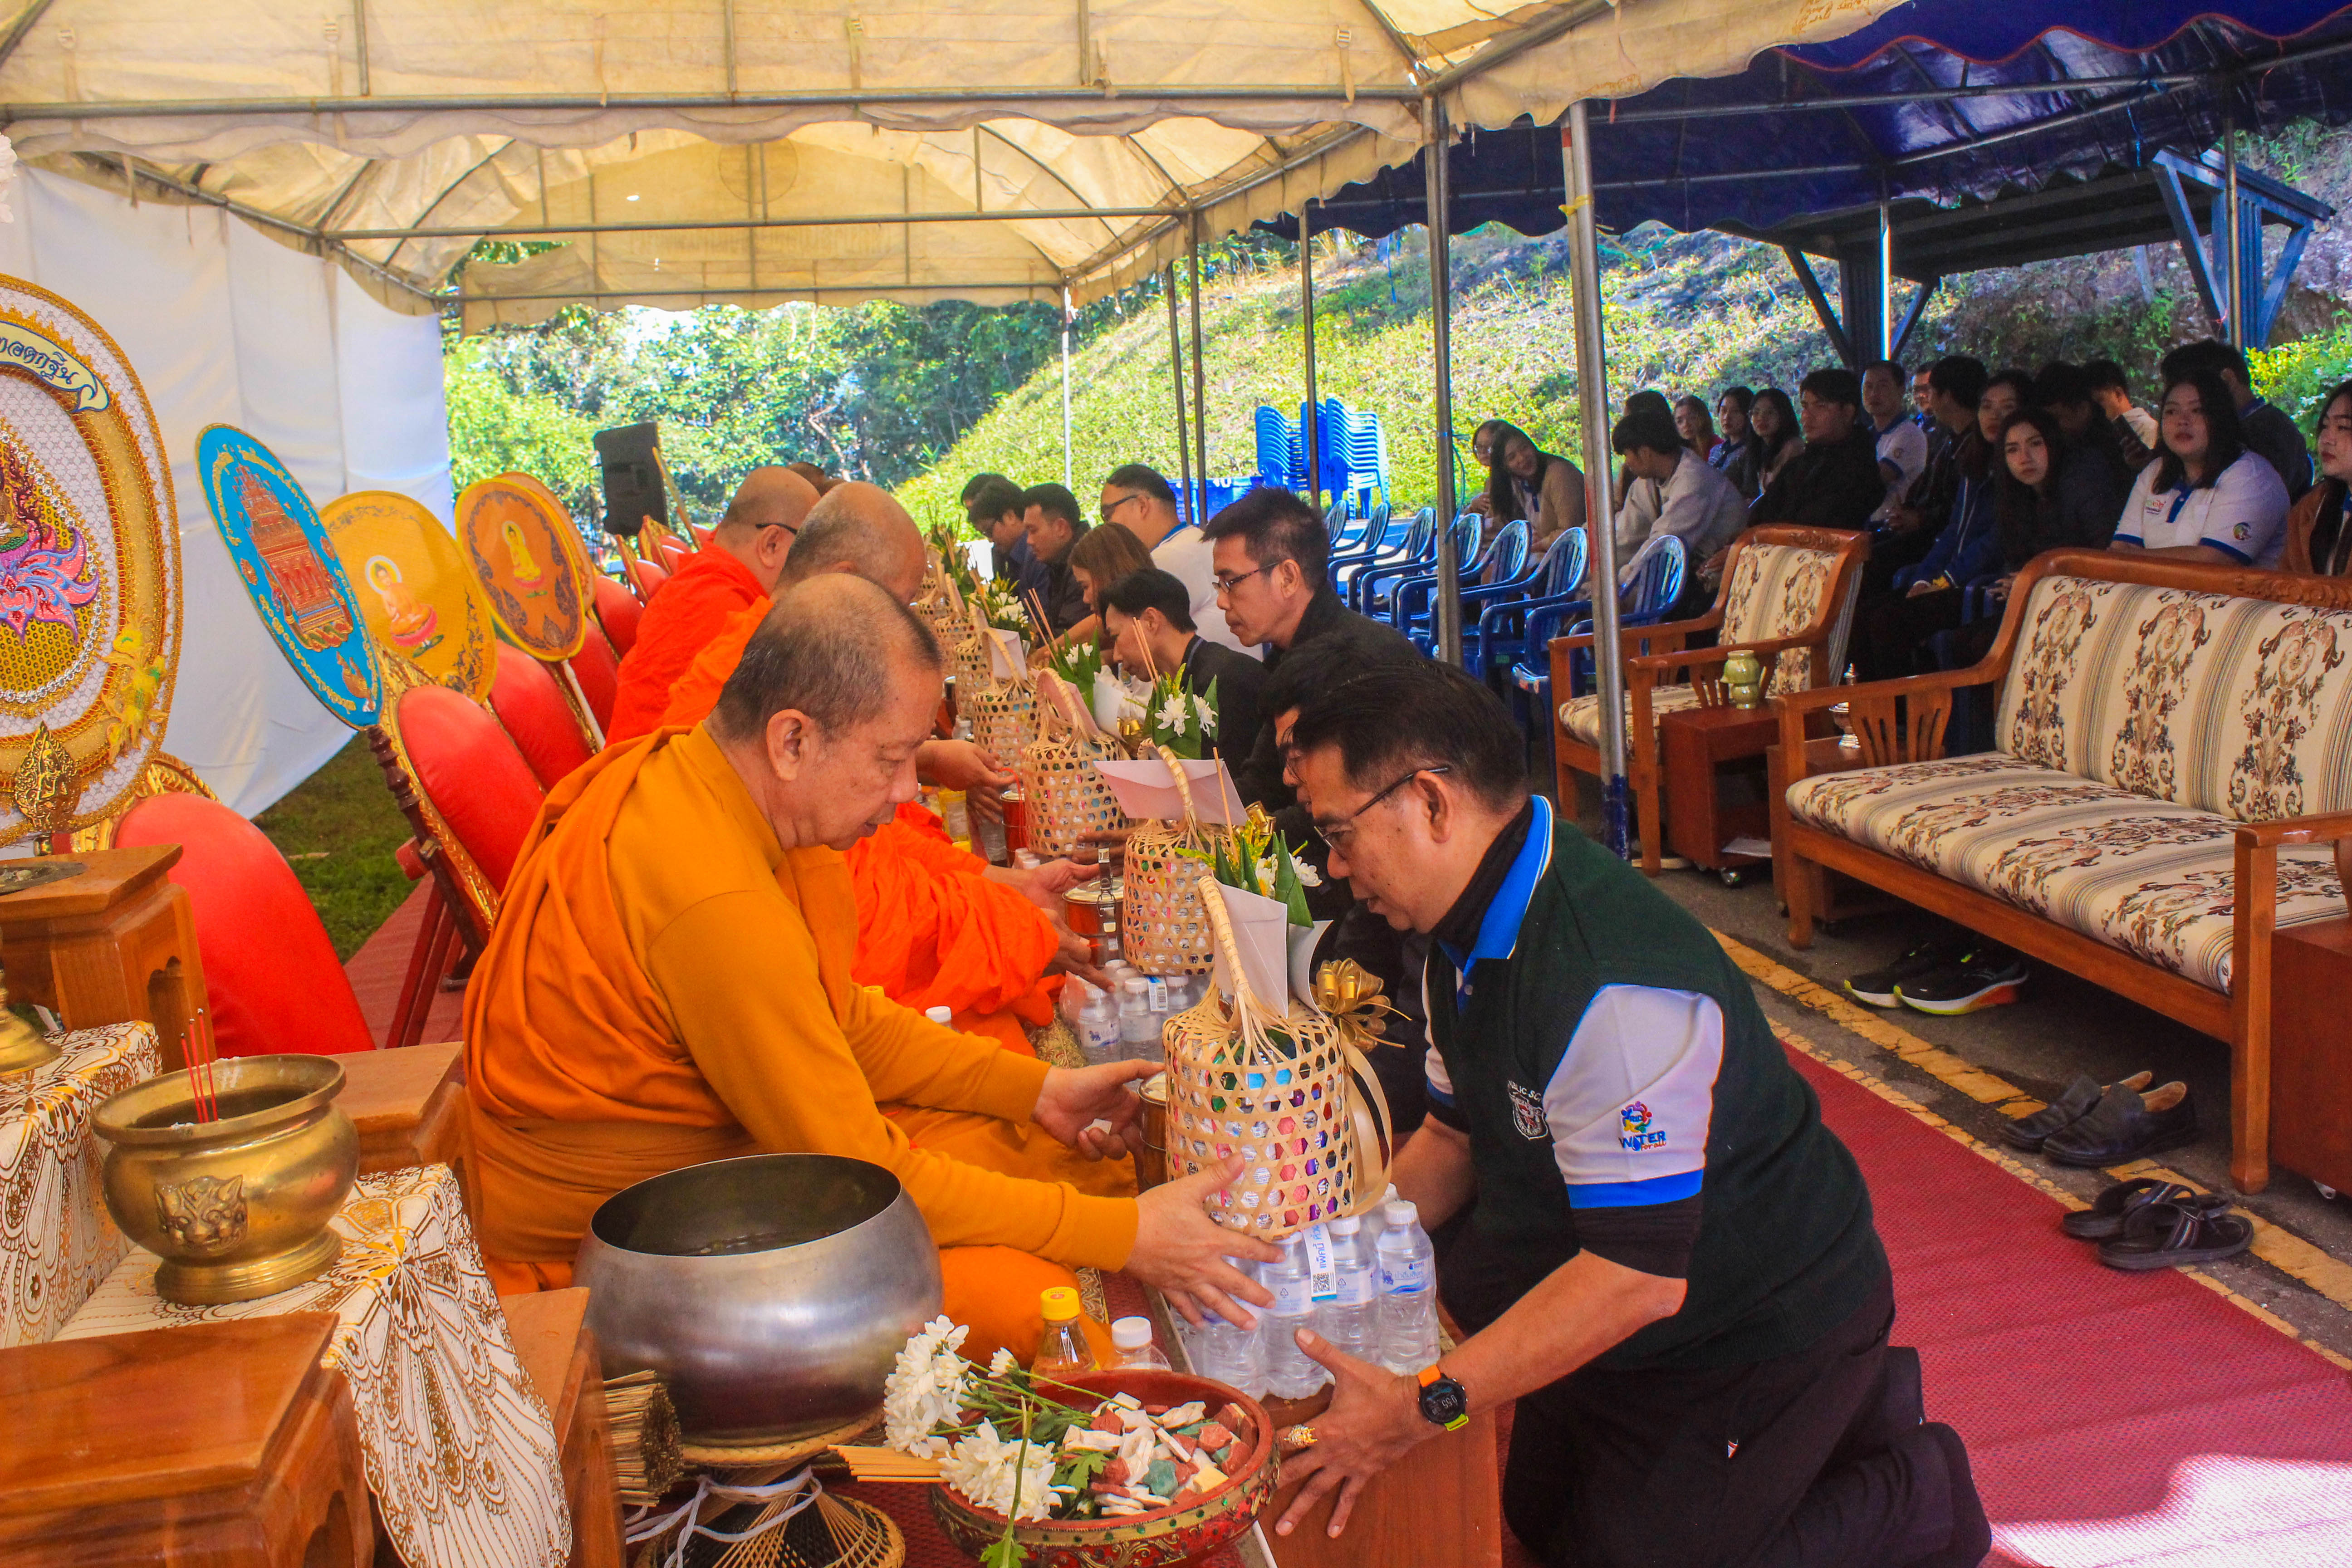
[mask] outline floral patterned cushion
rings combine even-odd
[[[1600,696],[1593,694],[1571,699],[1559,707],[1559,719],[1566,733],[1587,746],[1599,747],[1601,735]],[[1700,706],[1696,690],[1689,684],[1655,688],[1652,692],[1652,710],[1654,721],[1667,713]],[[1627,732],[1630,744],[1632,735],[1631,700],[1627,700]]]
[[[1791,785],[1788,799],[1794,818],[1975,889],[2226,994],[2231,985],[2235,818],[2056,770],[2014,754],[1994,753],[1818,775]],[[2278,870],[2278,926],[2343,917],[2347,906],[2329,847],[2282,849]]]
[[[2022,761],[2237,820],[2263,820],[2352,808],[2352,613],[2123,583],[2052,576],[2036,584],[1998,711],[1995,743]]]
[[[1726,594],[1723,644],[1754,642],[1795,636],[1812,626],[1824,614],[1823,597],[1834,573],[1834,553],[1787,544],[1751,544],[1741,550]],[[1790,649],[1780,654],[1769,689],[1772,693],[1802,689],[1811,685],[1811,649]]]

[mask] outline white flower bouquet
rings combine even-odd
[[[1153,747],[1164,747],[1189,760],[1202,760],[1218,735],[1217,682],[1213,679],[1204,693],[1192,693],[1188,675],[1181,670],[1155,678],[1145,703],[1145,721]]]

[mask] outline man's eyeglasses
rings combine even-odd
[[[1356,831],[1352,824],[1362,816],[1423,774],[1439,775],[1451,773],[1451,764],[1436,764],[1412,770],[1377,792],[1361,805],[1345,816],[1328,822],[1316,822],[1313,826],[1315,831],[1331,849],[1344,854]]]
[[[1269,573],[1281,563],[1276,561],[1240,574],[1218,574],[1212,578],[1216,596],[1222,598],[1230,597],[1241,584],[1260,574]]]
[[[1140,493],[1130,493],[1099,509],[1098,516],[1101,522],[1107,524],[1111,523],[1115,519],[1115,515],[1121,507],[1145,499]]]

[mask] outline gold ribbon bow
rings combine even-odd
[[[1370,1047],[1384,1035],[1386,1015],[1402,1015],[1385,996],[1383,983],[1350,959],[1322,963],[1313,981],[1313,999],[1318,1008],[1333,1018],[1348,1042],[1360,1049]]]

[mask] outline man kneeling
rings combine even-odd
[[[1291,731],[1294,768],[1335,873],[1391,925],[1428,933],[1429,1117],[1396,1162],[1395,1184],[1433,1228],[1459,1220],[1440,1243],[1440,1297],[1472,1336],[1417,1378],[1385,1373],[1300,1335],[1339,1384],[1312,1446],[1285,1468],[1317,1471],[1279,1527],[1285,1532],[1336,1485],[1335,1535],[1364,1479],[1469,1413],[1517,1400],[1503,1506],[1516,1534],[1553,1566],[1975,1568],[1990,1537],[1958,1434],[1923,1420],[1916,1352],[1888,1348],[1895,1297],[1862,1174],[1770,1031],[1744,977],[1697,921],[1528,793],[1521,736],[1491,692],[1451,668],[1428,662],[1377,667],[1303,703]]]
[[[1274,1250],[1216,1226],[1201,1203],[1230,1173],[1203,1173],[1135,1200],[1083,1195],[1069,1185],[1009,1176],[917,1146],[878,1107],[882,1101],[1034,1123],[1089,1156],[1122,1153],[1138,1108],[1129,1084],[1156,1069],[1139,1061],[1065,1071],[940,1026],[853,982],[856,903],[841,854],[916,794],[915,759],[942,693],[940,655],[929,631],[879,586],[835,573],[793,588],[761,624],[706,722],[609,748],[552,790],[505,890],[500,915],[466,998],[468,1080],[479,1180],[478,1234],[503,1290],[564,1284],[583,1231],[604,1198],[643,1179],[688,1164],[763,1152],[827,1152],[867,1160],[897,1173],[940,1244],[949,1313],[975,1331],[967,1346],[1033,1346],[1038,1289],[1069,1281],[1068,1266],[1119,1268],[1215,1310],[1269,1297],[1223,1258],[1272,1258]]]

